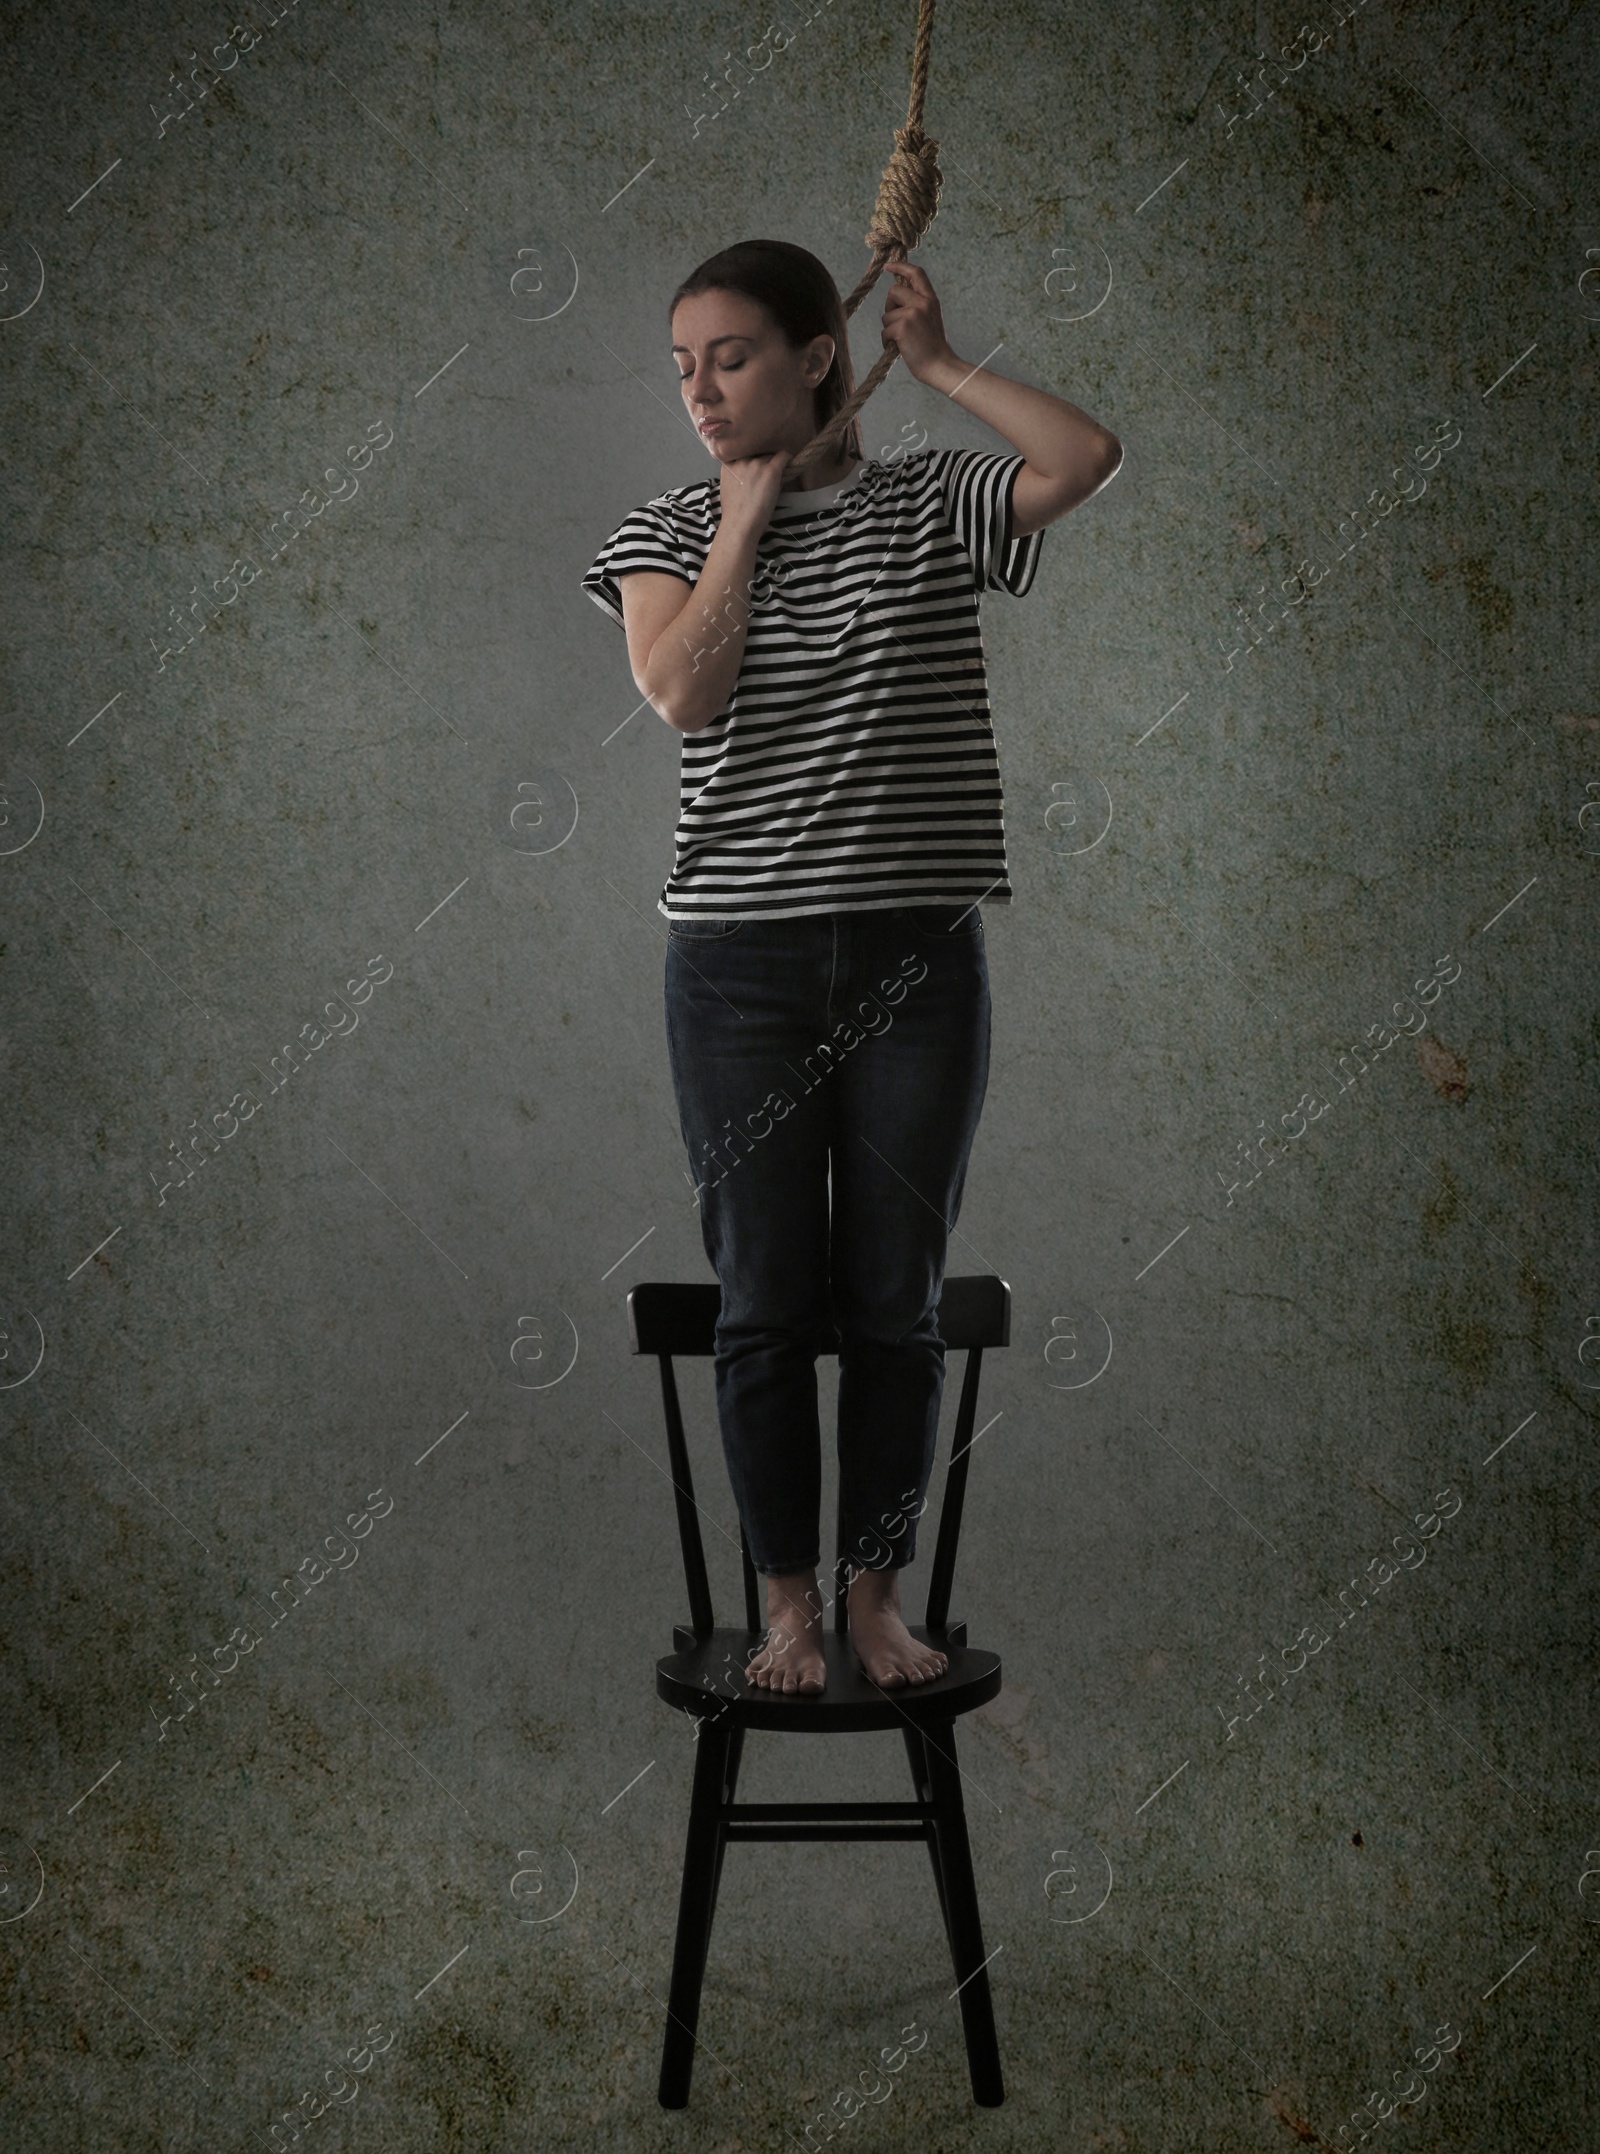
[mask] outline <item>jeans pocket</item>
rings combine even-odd
[[[907,907],[907,911],[912,927],[920,933],[944,935],[956,940],[982,933],[981,918],[977,902],[967,904],[938,904]]]
[[[668,920],[669,941],[705,942],[712,941],[721,942],[730,938],[745,924],[741,920],[718,916],[708,916],[687,920]]]

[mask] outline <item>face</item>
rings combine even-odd
[[[685,404],[700,436],[718,462],[803,448],[816,432],[814,391],[831,366],[835,347],[831,336],[820,335],[798,351],[792,350],[765,309],[742,293],[715,290],[681,300],[673,316],[673,357],[680,374]],[[702,426],[708,420],[716,423],[710,432]]]

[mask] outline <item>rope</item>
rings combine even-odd
[[[936,214],[942,182],[937,156],[938,142],[923,134],[922,119],[929,67],[934,0],[919,0],[919,16],[913,60],[907,124],[894,130],[896,147],[883,173],[866,241],[874,260],[843,304],[848,322],[877,281],[889,259],[902,260],[919,245]],[[819,459],[832,460],[857,413],[888,374],[900,353],[890,342],[864,381],[817,435],[789,460],[782,484],[799,487],[804,471]]]

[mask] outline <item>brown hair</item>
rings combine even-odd
[[[669,304],[669,325],[680,301],[715,289],[736,292],[758,304],[774,322],[792,350],[798,350],[820,334],[832,336],[835,347],[832,364],[813,392],[816,431],[820,431],[852,395],[856,387],[841,294],[825,264],[808,250],[789,242],[756,239],[737,242],[702,262],[675,291]],[[858,420],[852,419],[839,446],[844,455],[864,460]]]

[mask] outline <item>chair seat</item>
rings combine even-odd
[[[940,1628],[908,1623],[910,1635],[947,1655],[947,1672],[923,1682],[878,1686],[862,1672],[850,1634],[828,1629],[821,1639],[827,1681],[822,1692],[778,1692],[745,1683],[742,1670],[765,1633],[746,1629],[717,1629],[698,1638],[678,1626],[681,1649],[657,1661],[657,1693],[666,1703],[710,1720],[731,1713],[733,1725],[812,1732],[838,1732],[935,1724],[972,1710],[998,1696],[1002,1686],[1001,1661],[995,1653],[967,1647],[964,1622]]]

